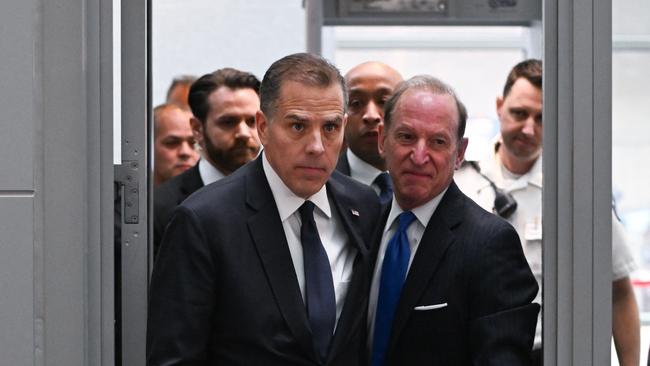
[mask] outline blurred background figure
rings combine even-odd
[[[154,111],[154,185],[156,186],[183,172],[196,164],[199,157],[199,153],[194,147],[195,141],[190,124],[190,120],[192,116],[191,112],[175,104],[166,103],[155,108]]]
[[[175,104],[186,110],[190,110],[188,99],[189,91],[192,84],[197,78],[191,75],[183,75],[173,79],[171,84],[167,92],[166,98],[166,102],[169,103]]]

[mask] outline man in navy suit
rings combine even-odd
[[[464,195],[453,182],[453,173],[462,163],[468,140],[463,137],[467,113],[451,87],[430,76],[418,76],[401,83],[385,105],[385,121],[380,133],[379,149],[385,158],[394,186],[394,200],[383,216],[383,231],[379,243],[369,299],[368,320],[371,365],[527,365],[530,361],[530,355],[539,305],[531,303],[539,289],[524,256],[516,231],[505,221],[485,211]]]
[[[147,365],[359,365],[365,353],[364,317],[369,279],[369,241],[378,222],[379,203],[376,194],[369,188],[334,171],[341,146],[346,122],[346,93],[343,79],[336,68],[320,57],[307,54],[294,54],[275,61],[265,74],[260,91],[261,109],[256,115],[258,132],[264,148],[261,155],[229,176],[196,192],[176,209],[166,230],[151,281],[147,336]]]

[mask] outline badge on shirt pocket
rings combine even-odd
[[[524,235],[526,241],[542,240],[542,228],[541,219],[538,217],[534,217],[534,218],[526,222]]]

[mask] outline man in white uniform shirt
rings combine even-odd
[[[344,80],[335,67],[320,57],[302,53],[287,56],[273,63],[265,75],[260,89],[261,109],[256,115],[258,132],[264,147],[262,155],[227,177],[196,192],[177,208],[168,226],[152,276],[147,334],[147,365],[315,365],[358,366],[363,362],[365,342],[363,320],[369,277],[369,242],[376,227],[380,207],[377,196],[370,188],[334,171],[341,146],[346,122],[346,94]]]
[[[520,237],[526,257],[541,288],[542,278],[542,73],[541,61],[532,59],[523,61],[515,66],[508,76],[502,97],[497,98],[496,105],[500,123],[500,134],[480,161],[467,163],[456,175],[456,182],[462,191],[487,210],[501,213],[516,229]],[[639,322],[638,311],[629,275],[634,268],[634,262],[626,246],[622,225],[612,213],[613,315],[613,334],[620,365],[639,365]],[[541,335],[541,315],[537,327],[533,355],[534,365],[541,365],[542,333]],[[495,201],[495,188],[500,190],[502,199]],[[508,197],[505,192],[516,201],[516,209]],[[542,298],[540,292],[535,301],[541,303]]]

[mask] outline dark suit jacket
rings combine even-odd
[[[176,209],[167,228],[151,280],[147,336],[148,365],[318,365],[306,313],[280,217],[263,169],[260,157],[229,176],[196,192]],[[380,211],[377,197],[371,189],[335,172],[326,184],[332,209],[338,212],[352,245],[358,249],[355,266],[342,312],[338,322],[326,365],[359,365],[359,359],[365,351],[364,316],[367,299],[366,289],[369,281],[369,246]]]
[[[201,179],[197,163],[195,166],[178,175],[158,186],[154,191],[154,225],[153,229],[154,239],[154,256],[158,252],[163,233],[174,209],[190,195],[205,185]]]
[[[351,171],[348,158],[347,157],[347,152],[343,151],[340,155],[337,163],[336,170],[343,174],[347,176],[351,176]]]
[[[523,253],[517,233],[507,222],[484,210],[467,197],[452,183],[427,225],[406,279],[393,323],[386,365],[446,365],[529,365],[539,305],[531,303],[539,289]],[[446,304],[447,306],[432,310],[413,310],[418,306]],[[388,214],[387,209],[383,219],[384,224]]]

